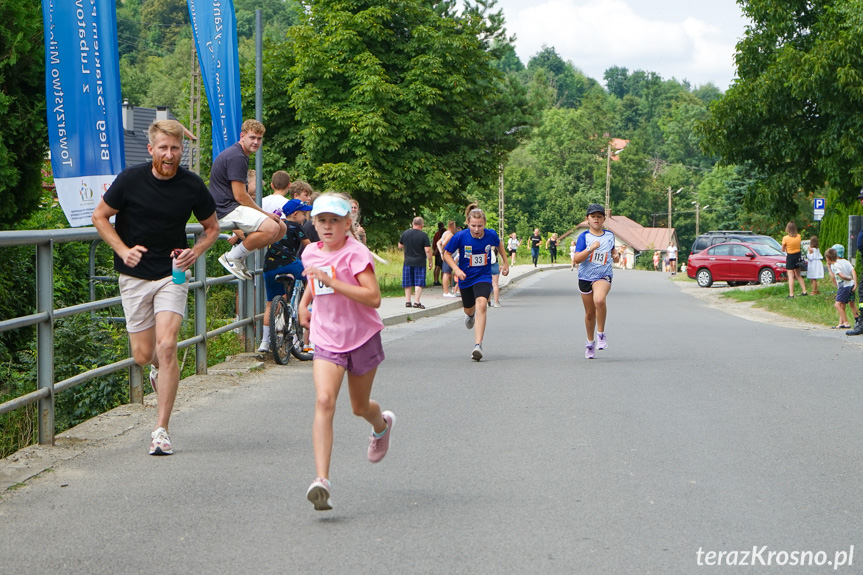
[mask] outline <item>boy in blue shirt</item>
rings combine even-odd
[[[508,275],[509,268],[505,254],[505,246],[495,231],[486,227],[486,216],[483,210],[477,208],[469,211],[467,220],[468,228],[457,233],[446,244],[443,259],[452,269],[453,275],[458,278],[464,310],[466,315],[465,325],[468,329],[475,328],[475,345],[470,358],[478,362],[483,358],[482,344],[486,322],[488,301],[492,292],[491,251],[497,250],[501,274]],[[454,253],[460,256],[457,262],[453,257]]]
[[[596,350],[606,349],[608,345],[605,334],[605,324],[607,313],[606,297],[610,290],[613,274],[613,263],[617,263],[620,257],[615,247],[615,237],[613,233],[602,228],[606,218],[604,207],[598,204],[590,204],[587,209],[588,230],[580,234],[576,243],[575,263],[579,265],[579,287],[585,312],[585,325],[587,333],[587,341],[585,347],[585,358],[594,359]],[[596,338],[593,337],[596,329]]]

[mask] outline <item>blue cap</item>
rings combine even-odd
[[[292,214],[297,211],[311,211],[313,207],[297,199],[292,199],[285,203],[282,209],[284,215],[288,215]]]

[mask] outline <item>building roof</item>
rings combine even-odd
[[[647,228],[624,216],[613,216],[606,219],[605,228],[614,233],[620,243],[627,245],[638,251],[654,250],[665,251],[671,240],[675,246],[679,246],[675,229],[661,228]],[[577,233],[589,227],[586,219],[575,228]]]
[[[149,126],[157,119],[167,119],[178,120],[167,107],[160,107],[156,109],[133,106],[126,101],[122,106],[122,114],[124,133],[125,167],[148,162],[152,159],[147,150]],[[181,165],[187,168],[189,167],[189,155],[188,146],[184,146]],[[184,125],[184,131],[187,138],[194,139],[190,131]]]

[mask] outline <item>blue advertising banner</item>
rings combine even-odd
[[[42,0],[44,36],[46,55],[46,81],[47,115],[52,166],[59,201],[71,226],[90,225],[92,213],[104,193],[124,166],[124,148],[116,21],[115,0]]]
[[[232,0],[187,0],[189,12],[206,94],[212,118],[212,155],[214,159],[221,151],[238,141],[242,119],[236,19]]]

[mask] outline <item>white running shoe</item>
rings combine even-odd
[[[321,511],[332,510],[333,506],[330,495],[331,489],[331,484],[328,479],[317,477],[307,490],[307,499],[313,503],[315,510]]]
[[[155,393],[157,391],[158,371],[156,367],[151,365],[149,377],[152,389]]]
[[[163,427],[160,427],[151,433],[151,444],[149,454],[152,455],[172,455],[173,453],[170,439],[166,431]]]
[[[268,353],[270,350],[270,346],[268,341],[264,340],[262,340],[257,351],[259,353]]]
[[[253,278],[248,271],[243,260],[238,258],[232,258],[226,253],[218,258],[219,263],[228,271],[237,278],[241,280],[248,280]]]
[[[467,329],[471,329],[474,327],[475,321],[475,313],[474,315],[470,315],[466,316],[465,321],[465,325]]]
[[[608,346],[605,333],[597,332],[596,350],[605,350]]]
[[[473,350],[470,358],[476,361],[480,361],[482,359],[483,355],[482,348],[481,344],[476,344]]]

